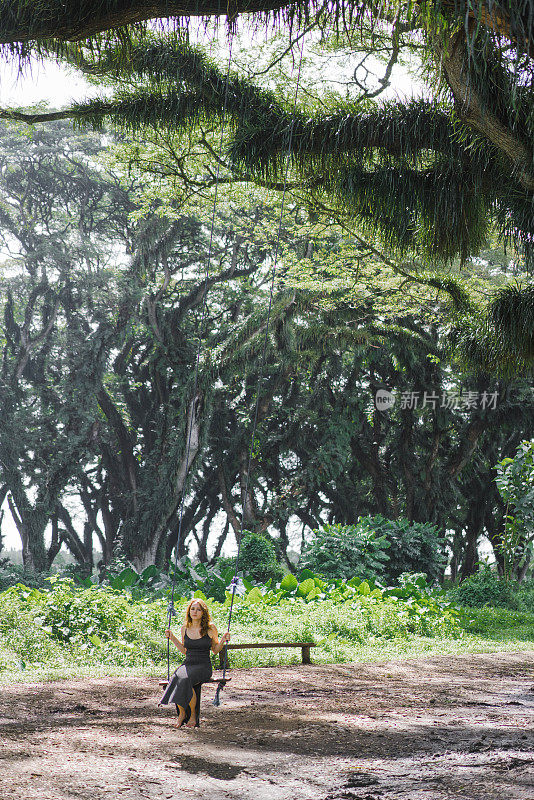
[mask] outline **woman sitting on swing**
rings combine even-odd
[[[213,674],[210,656],[210,650],[215,654],[219,653],[230,639],[230,634],[225,632],[219,641],[216,627],[211,622],[209,609],[203,600],[194,597],[187,605],[184,624],[181,629],[181,641],[169,630],[164,631],[166,636],[186,657],[184,662],[174,673],[159,704],[175,703],[178,715],[178,728],[184,723],[187,708],[191,709],[187,727],[194,727],[196,723],[196,694],[193,687],[209,680]]]

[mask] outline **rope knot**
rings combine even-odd
[[[245,593],[246,589],[242,580],[240,577],[234,576],[227,587],[227,591],[241,595]]]

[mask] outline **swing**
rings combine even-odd
[[[282,198],[276,245],[273,260],[268,310],[257,386],[254,418],[245,477],[245,497],[248,492],[254,441],[257,427],[259,406],[273,300],[274,288],[287,186],[290,157],[295,121],[297,100],[300,83],[304,41],[303,36],[301,44],[292,118],[289,130]],[[228,64],[226,76],[224,105],[221,123],[221,135],[217,168],[209,247],[205,279],[205,289],[200,327],[201,331],[207,308],[207,288],[211,258],[220,168],[222,153],[224,129],[227,107],[229,77],[232,58],[233,30],[232,31]],[[195,713],[195,727],[199,727],[201,693],[202,683],[217,684],[213,705],[220,706],[220,692],[232,678],[226,677],[227,667],[227,647],[221,652],[223,673],[221,678],[213,678],[192,686],[196,696]],[[167,629],[170,629],[172,617],[177,615],[174,608],[174,598],[176,571],[182,527],[183,513],[186,492],[184,486],[180,509],[177,542],[175,548],[175,567],[172,584],[171,597],[168,609],[168,620]],[[244,510],[242,511],[234,576],[229,584],[232,588],[227,633],[230,632],[234,601],[238,582],[238,573],[240,553],[244,526]],[[193,397],[196,397],[202,336],[200,336],[196,360]],[[160,681],[160,685],[166,687],[170,680],[170,639],[167,643],[167,681]],[[186,463],[189,463],[189,457],[193,418],[191,414],[186,452]],[[191,710],[188,706],[184,722],[191,718]]]

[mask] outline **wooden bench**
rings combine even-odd
[[[224,668],[225,660],[228,666],[227,653],[228,650],[247,649],[282,648],[300,647],[302,651],[302,664],[311,664],[310,648],[316,646],[313,642],[299,642],[295,643],[281,642],[270,642],[266,643],[231,644],[227,644],[219,653],[219,660],[220,668]]]

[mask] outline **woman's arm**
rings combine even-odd
[[[208,632],[212,640],[212,644],[211,649],[214,654],[218,653],[223,649],[225,645],[231,638],[228,632],[223,634],[220,640],[218,638],[218,633],[215,625],[211,625]]]
[[[173,643],[182,654],[186,655],[186,649],[183,644],[170,630],[166,630],[165,633],[166,637]],[[183,639],[183,630],[182,632],[182,641]]]

